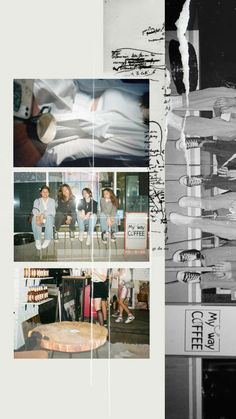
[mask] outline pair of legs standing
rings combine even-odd
[[[108,289],[108,285],[107,281],[103,282],[92,282],[91,289],[91,297],[93,300],[95,311],[96,311],[99,324],[102,326],[107,324],[107,309]]]
[[[129,310],[127,302],[129,295],[129,289],[124,285],[119,285],[118,288],[118,311],[119,313],[117,319],[114,321],[118,322],[116,323],[123,322],[123,312],[125,311],[127,314],[127,318],[125,322],[125,323],[129,323],[133,321],[135,318],[132,312]]]

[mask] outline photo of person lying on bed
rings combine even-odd
[[[149,80],[85,79],[63,79],[31,80],[14,80],[14,167],[44,167],[119,166],[148,166],[148,160],[147,139],[149,127]]]

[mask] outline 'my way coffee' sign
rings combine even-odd
[[[208,306],[197,304],[166,304],[166,355],[211,356],[236,356],[236,310],[235,306]]]

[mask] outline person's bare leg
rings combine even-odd
[[[103,315],[103,320],[106,321],[107,321],[107,300],[102,300],[101,303],[101,307]]]
[[[94,303],[95,309],[97,313],[98,319],[99,324],[102,326],[103,326],[104,322],[102,310],[102,302],[101,298],[94,298]]]
[[[189,99],[189,109],[193,110],[206,111],[212,111],[215,103],[217,99],[222,98],[230,98],[234,99],[236,97],[235,90],[236,89],[224,87],[216,87],[212,88],[209,88],[190,92],[188,97]],[[186,95],[184,94],[181,96],[171,97],[173,109],[180,109],[185,110],[187,109],[186,104]]]
[[[179,201],[179,205],[182,207],[192,207],[199,208],[207,210],[215,210],[223,208],[225,209],[229,209],[233,203],[234,202],[236,201],[236,192],[228,192],[230,193],[216,195],[211,197],[204,198],[198,197],[182,197]]]
[[[217,236],[223,238],[230,240],[236,240],[236,221],[229,220],[225,219],[217,220],[213,220],[209,218],[197,217],[191,217],[180,214],[174,213],[170,213],[170,221],[175,224],[188,226],[194,228],[198,228],[205,232],[207,232]]]
[[[124,310],[128,315],[132,315],[132,313],[129,309],[127,305],[127,304],[124,303],[124,299],[119,299],[119,306],[122,310],[122,314]]]

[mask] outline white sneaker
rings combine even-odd
[[[79,233],[79,241],[83,242],[84,234],[84,232],[82,231],[80,232]]]
[[[183,197],[179,199],[178,203],[180,207],[184,208],[189,207],[200,208],[202,207],[201,202],[201,198],[198,197],[184,196]]]
[[[115,321],[116,323],[123,322],[123,319],[120,315]]]
[[[119,312],[116,312],[111,315],[111,316],[115,318],[119,317],[120,316]]]
[[[37,250],[41,250],[41,241],[40,240],[36,240],[35,245]]]
[[[86,242],[86,246],[90,246],[91,238],[90,234],[89,236],[88,234]]]
[[[125,322],[126,324],[131,322],[136,318],[132,315],[129,315],[126,320]]]
[[[42,245],[41,248],[44,249],[45,249],[49,246],[50,240],[45,240]]]

